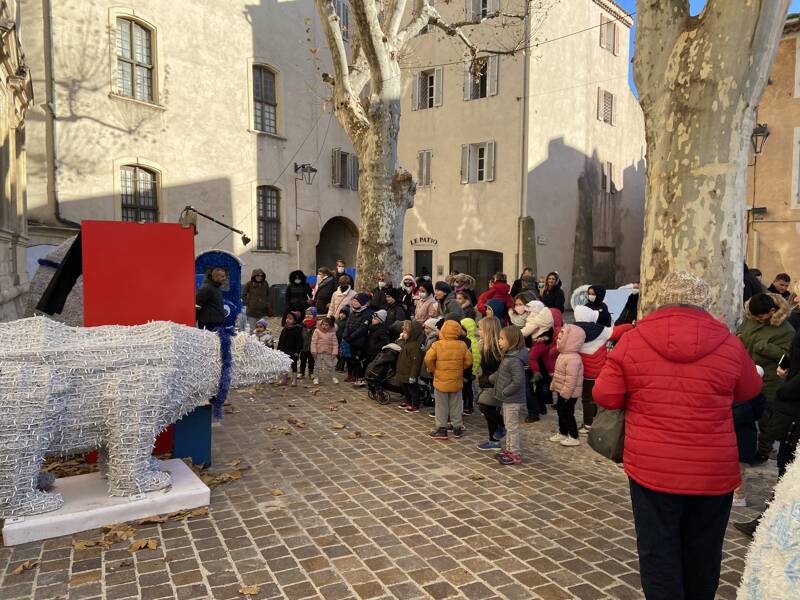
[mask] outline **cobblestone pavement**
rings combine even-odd
[[[627,483],[622,469],[596,456],[588,447],[562,448],[546,441],[554,426],[553,414],[537,424],[523,426],[525,465],[505,468],[475,446],[485,435],[482,416],[467,417],[467,437],[440,443],[426,436],[434,424],[425,411],[413,415],[369,401],[363,391],[329,384],[315,395],[308,387],[288,388],[266,387],[231,395],[236,412],[214,429],[214,470],[228,470],[240,458],[243,477],[213,489],[209,516],[135,527],[137,539],[151,537],[158,541],[158,549],[130,552],[127,540],[106,549],[74,549],[74,541],[100,538],[98,531],[0,550],[1,598],[182,598],[243,598],[241,586],[259,586],[254,598],[457,598],[556,599],[641,598]],[[748,541],[731,528],[726,539],[720,598],[734,598]],[[753,499],[763,500],[774,478],[774,463],[749,475]],[[12,572],[26,559],[39,563],[18,575]],[[737,509],[735,520],[754,514],[752,509]],[[301,420],[300,427],[286,422],[290,418]]]

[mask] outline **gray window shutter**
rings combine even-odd
[[[481,16],[481,0],[467,0],[467,6],[468,4],[467,13],[468,13],[467,20],[479,20]]]
[[[341,162],[341,148],[334,148],[332,152],[332,185],[341,187],[342,183]]]
[[[465,184],[469,182],[469,149],[470,149],[469,145],[462,145],[461,152],[461,183]]]
[[[471,59],[465,59],[464,64],[464,90],[463,99],[466,101],[472,100],[471,99],[472,75],[470,70],[471,64]]]
[[[431,171],[432,155],[432,151],[426,151],[425,156],[425,162],[426,184],[428,186],[432,185],[432,175]]]
[[[613,49],[613,53],[615,56],[619,55],[619,28],[617,23],[614,23],[613,28],[614,32]]]
[[[597,119],[601,122],[603,119],[603,107],[604,101],[603,92],[602,88],[598,87],[597,92]]]
[[[606,48],[606,18],[602,13],[600,16],[600,47]]]
[[[442,106],[443,86],[443,67],[436,67],[434,75],[434,106],[437,107]]]
[[[353,154],[348,155],[350,170],[350,177],[349,186],[351,190],[357,191],[359,188],[359,164],[357,156]]]
[[[499,72],[499,62],[500,56],[495,55],[488,58],[488,96],[494,96],[498,94]]]
[[[424,151],[419,151],[417,158],[418,162],[418,166],[417,181],[420,186],[425,186],[424,179]]]
[[[487,149],[486,152],[486,181],[495,181],[495,166],[496,162],[495,157],[495,141],[491,141],[486,144]]]
[[[411,99],[412,107],[411,107],[413,111],[418,110],[419,97],[420,77],[420,72],[414,72],[412,79]]]

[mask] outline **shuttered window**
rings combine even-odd
[[[354,190],[359,190],[359,167],[358,158],[353,154],[342,151],[341,148],[334,148],[332,152],[332,186]]]
[[[471,21],[479,21],[484,18],[486,18],[499,12],[500,6],[500,0],[466,0],[465,9],[466,20]]]
[[[273,134],[277,134],[277,111],[276,78],[273,71],[264,66],[256,65],[253,69],[253,89],[254,123],[254,130]]]
[[[432,150],[423,150],[418,153],[418,168],[417,185],[421,187],[430,186],[432,183],[431,170]]]
[[[477,58],[474,62],[469,60],[465,61],[464,70],[464,100],[473,100],[497,95],[499,87],[499,56],[495,55],[493,56]]]
[[[422,110],[442,106],[443,80],[443,67],[438,67],[434,69],[421,71],[415,74],[412,83],[412,110]]]
[[[120,172],[122,220],[134,222],[158,222],[157,186],[156,174],[152,171],[133,165],[122,167]]]
[[[261,250],[280,250],[280,203],[279,190],[270,186],[259,186],[257,189],[257,248]]]
[[[597,119],[611,125],[616,125],[616,104],[614,95],[610,92],[598,87],[597,102]]]
[[[461,159],[461,183],[463,184],[495,181],[496,147],[495,141],[488,141],[485,142],[462,145]]]
[[[600,19],[600,46],[615,55],[619,55],[619,30],[617,21],[601,14]]]
[[[116,22],[117,86],[117,94],[143,101],[150,102],[154,101],[153,92],[153,69],[154,71],[152,44],[152,34],[151,30],[130,19],[118,18]]]

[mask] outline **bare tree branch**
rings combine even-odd
[[[372,92],[379,93],[384,80],[391,76],[391,70],[386,49],[387,38],[380,25],[378,10],[375,0],[349,0],[356,25],[361,46],[372,74],[371,80]]]
[[[386,32],[390,39],[395,39],[400,29],[400,28],[407,3],[407,0],[390,0],[388,11],[388,23],[386,26]]]

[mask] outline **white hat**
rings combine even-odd
[[[440,319],[438,318],[430,318],[425,321],[424,326],[432,330],[437,330],[437,325]]]
[[[581,322],[596,323],[599,317],[599,312],[592,309],[583,305],[581,305],[574,308],[574,317],[576,322]]]
[[[374,317],[381,321],[383,323],[385,323],[387,318],[387,312],[388,311],[381,309],[374,313]]]
[[[527,305],[529,312],[533,314],[537,314],[545,309],[545,304],[538,300],[533,300],[529,302],[528,301]]]

